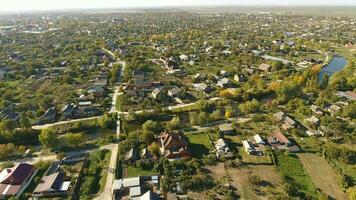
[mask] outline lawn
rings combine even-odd
[[[199,133],[193,134],[191,133],[186,135],[189,141],[189,150],[193,155],[194,157],[201,158],[205,155],[209,154],[209,152],[212,148],[209,137],[208,137],[207,133],[203,132],[205,133]]]
[[[322,193],[324,193],[328,195],[334,199],[347,199],[347,197],[338,184],[336,180],[339,178],[337,176],[331,167],[325,159],[315,154],[309,153],[300,153],[302,154],[297,154],[300,159],[306,170],[310,176],[314,184],[324,192]]]
[[[88,158],[88,164],[85,168],[83,172],[82,180],[80,188],[80,192],[79,195],[81,199],[85,199],[102,191],[106,182],[106,181],[108,170],[109,161],[110,161],[111,152],[107,150],[102,150],[91,153]]]
[[[290,183],[290,184],[297,193],[301,192],[310,196],[314,196],[315,198],[316,192],[315,194],[316,188],[311,179],[308,175],[303,166],[300,160],[297,155],[293,154],[288,154],[277,152],[276,151],[277,167],[284,178],[286,182]],[[300,196],[302,195],[297,195]]]
[[[127,178],[131,177],[144,176],[148,176],[157,175],[158,172],[153,169],[155,168],[149,169],[145,169],[137,168],[134,166],[130,166],[132,165],[128,166],[125,170],[126,170]]]
[[[242,162],[244,163],[251,164],[268,164],[266,165],[272,164],[271,160],[270,159],[267,155],[260,155],[262,156],[254,155],[248,155],[244,149],[242,148],[239,149],[239,154],[242,158]]]

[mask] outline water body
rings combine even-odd
[[[332,60],[329,63],[329,64],[322,68],[320,72],[319,73],[319,81],[321,81],[325,73],[326,74],[329,76],[329,77],[335,73],[342,70],[346,65],[347,63],[347,59],[341,56],[333,56]]]

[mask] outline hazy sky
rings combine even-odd
[[[73,8],[114,8],[137,7],[146,7],[169,6],[199,5],[237,5],[356,5],[356,0],[0,0],[0,12],[9,11],[36,10],[66,9]]]

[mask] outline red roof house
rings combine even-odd
[[[193,155],[188,151],[188,142],[184,136],[183,133],[179,132],[175,132],[165,131],[159,136],[160,150],[162,155],[169,159],[174,159],[189,158]]]
[[[29,180],[31,178],[35,171],[35,169],[32,165],[24,163],[22,163],[10,168],[4,169],[0,174],[0,197],[13,196],[18,195],[22,188]]]

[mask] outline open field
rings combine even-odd
[[[137,168],[134,166],[128,166],[125,170],[125,177],[127,178],[131,177],[144,176],[148,176],[155,175],[159,172],[157,172],[153,169],[149,170]]]
[[[284,193],[281,187],[283,182],[281,177],[279,175],[274,166],[258,165],[248,165],[243,167],[237,168],[228,168],[228,172],[234,186],[237,188],[242,199],[270,199],[271,197],[266,196],[267,194],[272,195],[284,196]]]
[[[276,153],[277,165],[277,167],[282,175],[288,183],[290,183],[298,192],[302,192],[309,195],[313,196],[317,193],[315,193],[316,189],[311,179],[308,175],[298,157],[294,154],[293,154]]]
[[[205,155],[209,154],[209,150],[213,149],[212,148],[209,138],[207,134],[208,133],[198,133],[196,134],[186,134],[186,135],[189,140],[189,147],[188,147],[190,151],[193,155],[195,157],[200,158],[204,155]]]
[[[222,184],[229,183],[234,187],[237,188],[238,192],[242,199],[272,199],[274,196],[285,197],[282,187],[283,181],[279,174],[274,166],[260,165],[247,165],[236,168],[229,167],[224,165],[222,162],[214,166],[207,166],[206,168],[210,171],[211,175],[215,181],[221,182]]]
[[[341,189],[336,180],[338,179],[337,176],[331,167],[325,159],[315,154],[309,153],[300,153],[302,154],[297,154],[306,170],[307,171],[316,187],[320,188],[323,192],[324,193],[335,199],[347,199],[346,195]]]

